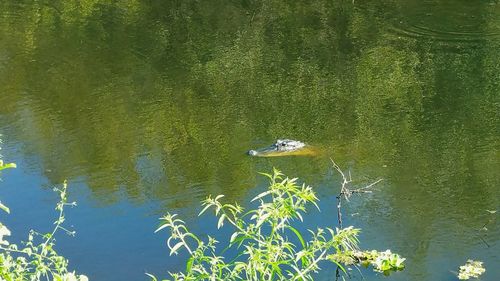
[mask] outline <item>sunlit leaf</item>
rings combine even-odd
[[[230,243],[233,243],[239,234],[240,233],[236,232],[232,234],[230,238]]]
[[[177,254],[177,250],[185,244],[181,241],[182,242],[179,242],[171,248],[170,255],[175,254],[173,253]]]
[[[291,226],[286,227],[289,229],[296,235],[300,242],[303,248],[307,247],[306,246],[305,242],[302,236],[298,230]]]
[[[225,214],[222,214],[219,219],[218,221],[217,228],[220,229],[223,225],[224,220],[226,216]]]
[[[147,273],[144,274],[151,278],[152,281],[157,281],[157,279],[154,275]]]
[[[4,210],[6,213],[10,213],[10,210],[7,206],[0,202],[0,209]]]
[[[270,191],[263,192],[259,194],[250,201],[252,202],[266,196],[267,195],[273,192],[271,191],[273,190],[268,190]]]
[[[195,257],[190,257],[187,262],[186,265],[186,272],[190,272],[193,264],[194,258]]]
[[[206,210],[212,206],[211,204],[206,204],[204,208],[200,212],[198,215],[199,216],[201,216]]]

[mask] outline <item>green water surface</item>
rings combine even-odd
[[[61,238],[60,251],[70,259],[71,266],[94,280],[147,280],[144,271],[167,277],[167,271],[182,270],[185,256],[169,257],[164,241],[167,233],[153,234],[159,216],[169,211],[181,213],[199,234],[216,232],[210,221],[196,219],[200,200],[210,194],[225,194],[228,201],[244,202],[265,188],[265,180],[257,174],[275,167],[312,185],[320,196],[322,213],[313,213],[305,225],[335,226],[335,196],[340,178],[332,170],[329,157],[351,172],[359,185],[383,177],[375,193],[354,199],[347,208],[346,223],[363,228],[362,246],[383,250],[389,248],[407,258],[407,268],[386,280],[456,280],[452,272],[469,258],[484,260],[487,271],[482,280],[498,281],[500,277],[500,233],[497,214],[491,215],[486,210],[500,210],[500,5],[498,1],[403,0],[265,1],[58,0],[32,1],[0,0],[0,132],[4,141],[2,154],[20,165],[15,172],[3,174],[0,195],[14,212],[6,219],[19,235],[32,225],[50,225],[54,199],[49,187],[68,179],[71,199],[82,203],[66,217],[79,234],[74,238]],[[298,139],[321,149],[322,154],[315,157],[251,158],[244,152],[269,145],[279,138]],[[363,270],[367,280],[387,279]],[[327,275],[318,275],[318,280],[331,280],[331,270]],[[487,230],[479,230],[489,220]]]

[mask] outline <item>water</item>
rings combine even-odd
[[[298,2],[266,1],[233,1],[225,4],[214,1],[130,1],[113,3],[100,1],[1,1],[0,6],[0,129],[4,142],[2,152],[5,159],[18,164],[18,169],[4,173],[0,196],[13,212],[2,218],[19,241],[31,226],[39,231],[49,231],[57,198],[50,188],[68,178],[71,198],[80,204],[67,212],[67,221],[77,232],[77,237],[58,237],[59,251],[69,258],[71,267],[90,276],[92,280],[147,280],[144,271],[167,277],[167,271],[182,270],[185,256],[169,257],[165,243],[166,233],[153,234],[160,216],[168,212],[178,212],[197,233],[222,236],[228,232],[217,232],[211,219],[198,220],[199,202],[209,194],[225,194],[228,201],[244,202],[265,188],[265,179],[257,174],[275,167],[314,186],[321,201],[321,213],[312,213],[306,220],[307,227],[334,225],[334,197],[338,190],[339,176],[331,170],[330,157],[352,172],[359,185],[383,178],[375,193],[353,199],[346,209],[346,223],[362,228],[362,247],[383,250],[389,248],[408,258],[406,270],[389,277],[393,280],[456,280],[451,272],[470,258],[484,260],[487,271],[482,280],[498,280],[500,271],[498,215],[490,215],[485,210],[499,210],[500,62],[500,5],[495,1],[310,1]],[[244,154],[248,150],[269,145],[278,138],[293,138],[319,147],[325,154],[315,157],[252,158]],[[381,280],[386,278],[363,271],[368,280]],[[491,218],[487,232],[477,231]]]

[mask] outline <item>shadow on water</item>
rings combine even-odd
[[[489,248],[477,238],[476,231],[484,220],[485,210],[499,208],[499,159],[500,13],[498,2],[458,1],[339,1],[233,1],[229,3],[189,1],[63,1],[41,2],[4,1],[0,2],[0,131],[4,136],[4,155],[19,160],[21,172],[11,183],[25,183],[23,177],[33,178],[33,202],[37,208],[51,208],[38,186],[42,183],[55,184],[65,179],[75,183],[74,197],[83,204],[74,224],[94,225],[103,241],[82,237],[62,244],[73,250],[66,256],[96,280],[144,279],[143,270],[166,275],[166,271],[183,268],[182,263],[159,248],[161,239],[151,234],[156,217],[168,211],[182,212],[200,233],[215,232],[208,222],[195,220],[200,200],[209,194],[225,194],[228,201],[245,202],[253,194],[265,188],[265,180],[257,174],[277,168],[314,186],[321,198],[323,212],[310,218],[311,224],[328,222],[338,179],[330,167],[329,157],[349,168],[360,184],[382,176],[385,180],[379,191],[364,200],[354,199],[350,222],[363,228],[363,246],[382,249],[390,247],[408,258],[408,268],[390,280],[451,280],[449,271],[470,257],[484,260],[488,271],[483,280],[496,280],[500,234],[497,222],[490,227],[486,237]],[[322,153],[316,157],[287,157],[253,158],[245,154],[249,149],[265,146],[285,136],[321,147]],[[119,258],[127,254],[126,243],[133,244],[138,257]],[[95,251],[103,254],[91,260],[84,257]],[[17,198],[16,189],[1,197]],[[15,217],[17,225],[30,217]],[[104,269],[95,263],[110,265]]]

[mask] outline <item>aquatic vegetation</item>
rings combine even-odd
[[[405,265],[404,264],[405,258],[403,258],[397,254],[392,253],[390,249],[383,252],[379,252],[375,250],[369,251],[360,251],[351,253],[351,256],[355,258],[354,263],[360,263],[367,267],[371,265],[375,271],[384,273],[384,275],[388,275],[392,272],[404,269]],[[333,168],[340,174],[342,178],[340,191],[337,196],[337,217],[340,228],[343,226],[342,213],[342,201],[346,201],[349,202],[349,199],[352,195],[357,194],[372,193],[372,187],[383,180],[381,178],[367,186],[355,188],[351,187],[352,183],[352,178],[350,172],[347,175],[333,159],[330,159],[332,163]],[[337,270],[337,277],[338,275],[338,268]]]
[[[483,274],[486,270],[483,266],[481,261],[467,260],[466,264],[459,267],[458,279],[463,280],[468,280],[472,278],[479,278],[479,276]]]
[[[171,273],[172,280],[314,280],[314,275],[320,272],[319,262],[330,262],[347,275],[346,267],[368,261],[374,266],[374,270],[386,272],[404,268],[404,258],[390,252],[363,251],[359,249],[358,235],[360,230],[351,226],[344,228],[319,228],[303,233],[292,222],[302,221],[307,205],[313,205],[317,208],[318,199],[310,186],[299,185],[296,178],[291,179],[286,177],[276,169],[272,174],[263,174],[270,179],[269,189],[252,198],[252,202],[258,202],[258,206],[246,212],[239,204],[229,204],[221,202],[223,195],[208,198],[202,202],[203,208],[200,215],[211,209],[218,219],[218,229],[226,224],[230,225],[234,230],[223,252],[217,251],[218,241],[211,237],[203,239],[189,231],[185,223],[174,214],[168,214],[161,218],[161,223],[156,232],[166,228],[171,231],[167,243],[171,254],[178,254],[181,249],[185,249],[189,254],[185,272]],[[233,256],[226,257],[222,255],[231,251],[238,252]],[[148,274],[154,280],[158,280],[152,275]]]
[[[389,274],[392,271],[402,270],[405,267],[404,262],[406,259],[397,254],[391,252],[391,250],[387,250],[383,252],[379,252],[375,250],[367,251],[360,254],[359,256],[365,266],[372,265],[375,271],[381,272],[385,274]]]

